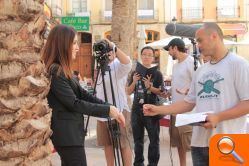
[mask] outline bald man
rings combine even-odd
[[[227,50],[223,42],[223,33],[219,26],[215,23],[204,23],[202,27],[196,31],[196,39],[199,48],[204,57],[210,56],[210,61],[198,68],[193,78],[188,95],[183,100],[168,106],[164,106],[144,105],[144,115],[151,116],[159,114],[177,114],[191,111],[196,106],[196,112],[203,112],[212,111],[212,113],[207,115],[206,122],[201,126],[193,126],[193,133],[191,143],[191,151],[194,166],[209,166],[209,141],[212,136],[220,133],[233,134],[237,133],[238,134],[246,133],[246,116],[249,112],[249,68],[249,64],[246,60]]]

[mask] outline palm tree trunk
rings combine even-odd
[[[0,165],[25,165],[29,166],[40,165],[44,166],[51,165],[49,155],[51,152],[51,144],[49,138],[51,134],[50,125],[51,111],[47,105],[46,96],[49,86],[49,82],[44,75],[44,67],[40,60],[40,52],[43,45],[44,41],[41,35],[45,25],[45,19],[43,15],[43,0],[14,0],[0,0]]]
[[[136,36],[137,15],[137,0],[113,0],[112,11],[112,29],[111,33],[112,39],[124,52],[132,58],[134,53],[135,48]]]

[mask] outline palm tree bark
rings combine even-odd
[[[47,105],[46,96],[49,89],[49,82],[45,76],[44,66],[40,60],[40,52],[44,42],[41,36],[45,25],[45,18],[43,14],[43,0],[1,0],[0,3],[0,166],[9,165],[51,165],[49,155],[51,152],[51,145],[49,137],[51,134],[50,125],[51,111]]]
[[[113,0],[112,9],[112,17],[111,36],[113,41],[128,55],[132,58],[134,53],[136,42],[136,35],[137,15],[137,0]]]

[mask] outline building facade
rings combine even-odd
[[[222,29],[226,39],[236,41],[244,40],[249,37],[248,32],[248,12],[249,0],[169,0],[137,0],[137,37],[139,42],[140,33],[143,29],[140,27],[144,27],[146,34],[146,38],[145,42],[148,43],[169,37],[165,31],[166,24],[172,22],[173,17],[177,23],[186,24],[200,24],[209,21],[214,21],[218,23]],[[82,74],[88,77],[91,72],[89,64],[92,64],[92,59],[88,57],[92,55],[92,47],[93,43],[103,38],[111,38],[110,34],[112,17],[112,0],[47,0],[51,5],[53,16],[58,16],[63,17],[67,16],[76,17],[89,17],[90,22],[88,30],[79,31],[80,47],[81,45],[80,53],[82,58],[80,64],[78,63],[76,68],[82,68],[82,64],[84,69],[81,69],[82,72],[88,71]],[[167,52],[160,50],[156,50],[156,62],[159,62],[161,71],[166,75],[168,57]],[[249,60],[249,54],[245,46],[238,45],[229,48]],[[134,53],[131,57],[137,58],[137,53]],[[137,41],[137,47],[139,44]]]
[[[248,32],[248,28],[249,0],[211,0],[213,1],[207,0],[176,0],[177,5],[176,12],[178,22],[188,24],[196,24],[211,21],[217,22],[222,29],[225,39],[231,40],[239,43],[240,41],[248,39],[249,35]],[[229,49],[237,52],[240,55],[244,57],[249,61],[249,55],[245,45],[238,44]]]

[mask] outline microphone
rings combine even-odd
[[[166,25],[165,29],[166,33],[173,36],[177,36],[189,38],[195,38],[195,34],[196,32],[200,27],[200,25],[192,25],[178,24],[170,23]]]

